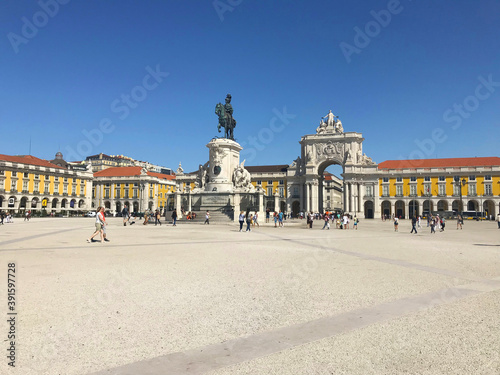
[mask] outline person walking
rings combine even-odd
[[[415,216],[413,216],[412,219],[412,229],[410,233],[416,232],[414,233],[417,234],[417,228],[416,230],[417,220]]]
[[[240,227],[239,230],[241,233],[245,219],[245,215],[244,211],[241,211],[239,215],[239,223]]]
[[[250,229],[252,215],[250,213],[250,209],[247,209],[245,216],[246,223],[247,225],[246,232],[249,231],[251,231],[251,227]]]
[[[394,228],[395,232],[399,232],[398,231],[399,220],[397,216],[394,216]]]
[[[460,227],[461,231],[463,228],[463,219],[461,215],[459,214],[457,217],[457,231]],[[499,227],[500,229],[500,224]]]
[[[123,209],[122,212],[123,222],[123,226],[126,226],[126,224],[130,217],[129,209],[127,204],[125,204]]]
[[[417,225],[420,230],[421,227],[421,217],[419,214],[417,221]]]
[[[499,214],[497,216],[497,221],[498,229],[500,229],[500,211]],[[2,221],[3,223],[3,219],[2,217]],[[462,221],[463,223],[463,220]]]
[[[106,229],[107,227],[107,223],[105,217],[105,210],[103,209],[102,215],[103,223],[102,228],[103,240],[106,242],[110,242],[110,241],[107,237],[107,233]]]
[[[441,227],[441,231],[442,233],[445,229],[445,220],[444,215],[441,219],[441,223],[440,221]]]
[[[155,213],[155,227],[158,223],[161,227],[162,224],[161,223],[161,218],[160,211],[157,209]]]
[[[355,216],[353,223],[355,231],[356,230],[358,229],[358,225],[359,219],[356,217]]]
[[[258,228],[259,226],[260,228],[260,226],[258,222],[258,215],[257,210],[254,214],[253,219],[253,224],[254,228],[256,224]]]
[[[280,210],[278,214],[278,217],[279,227],[283,227],[283,219],[284,215],[282,211]]]
[[[95,226],[96,230],[95,231],[90,238],[86,239],[88,243],[94,242],[93,238],[100,233],[101,243],[105,242],[104,241],[103,234],[103,230],[102,230],[104,223],[104,219],[103,214],[104,208],[99,206],[97,209],[96,213],[96,217]]]
[[[173,221],[173,226],[176,226],[177,216],[178,218],[176,209],[174,209],[172,213],[171,217]]]
[[[268,207],[266,210],[266,215],[265,222],[268,223],[269,223],[270,217],[270,210]]]
[[[432,217],[430,221],[431,233],[432,235],[432,233],[436,233],[435,230],[436,222],[436,218],[434,217]]]
[[[323,231],[325,228],[325,226],[328,230],[330,229],[329,218],[327,214],[325,214],[324,217],[324,225],[322,229]]]
[[[208,224],[209,226],[210,222],[209,224],[210,214],[208,210],[207,209],[205,216],[205,220],[204,224]]]

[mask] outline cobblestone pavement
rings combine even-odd
[[[306,229],[304,221],[289,221],[284,228],[262,226],[247,233],[238,231],[238,226],[192,224],[122,226],[120,218],[108,218],[108,243],[85,243],[93,229],[93,218],[46,218],[0,226],[0,256],[4,282],[0,284],[2,324],[0,330],[3,353],[7,352],[7,264],[16,264],[16,368],[10,368],[5,354],[0,364],[0,374],[126,375],[205,374],[214,375],[279,374],[500,374],[500,232],[495,222],[466,222],[463,230],[456,230],[451,220],[444,232],[433,234],[424,226],[417,235],[410,234],[411,224],[402,220],[397,234],[389,221],[361,220],[358,230],[321,230],[322,224],[315,221],[313,229]]]

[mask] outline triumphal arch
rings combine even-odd
[[[375,217],[375,211],[378,206],[378,187],[377,164],[363,152],[362,144],[364,139],[361,133],[344,131],[342,121],[330,111],[321,121],[316,130],[316,134],[306,135],[301,138],[301,155],[293,163],[288,170],[287,174],[288,192],[288,207],[299,206],[303,211],[321,212],[325,211],[323,195],[324,172],[329,165],[340,165],[343,171],[342,178],[343,208],[345,212],[362,217]]]

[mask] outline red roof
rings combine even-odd
[[[142,167],[138,166],[131,166],[129,167],[111,167],[94,173],[94,177],[120,177],[139,176],[141,175]],[[147,171],[147,175],[169,180],[173,180],[177,177],[174,175],[169,175]]]
[[[31,165],[40,166],[50,168],[65,169],[57,165],[53,164],[46,160],[42,159],[29,155],[13,156],[0,154],[0,160],[9,162],[26,164]]]
[[[472,158],[454,158],[432,159],[401,160],[390,160],[382,162],[378,164],[378,169],[401,169],[408,168],[412,169],[419,168],[435,168],[458,167],[470,167],[493,166],[500,166],[500,157],[476,157]]]

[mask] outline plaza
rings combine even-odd
[[[15,262],[17,269],[17,356],[15,373],[2,360],[0,373],[81,375],[172,374],[351,374],[498,374],[500,370],[500,250],[499,229],[494,221],[466,221],[463,230],[456,230],[454,221],[449,220],[445,231],[434,234],[424,225],[417,235],[409,235],[411,226],[408,220],[402,220],[396,233],[390,220],[361,220],[358,230],[321,230],[322,221],[315,221],[312,229],[306,229],[305,220],[288,220],[283,229],[264,224],[248,233],[240,233],[236,224],[202,226],[203,221],[159,226],[139,224],[123,227],[121,218],[107,218],[109,243],[85,243],[94,228],[92,218],[35,218],[27,223],[19,219],[0,227],[3,271],[9,262]],[[6,283],[1,283],[0,294],[6,296]]]

